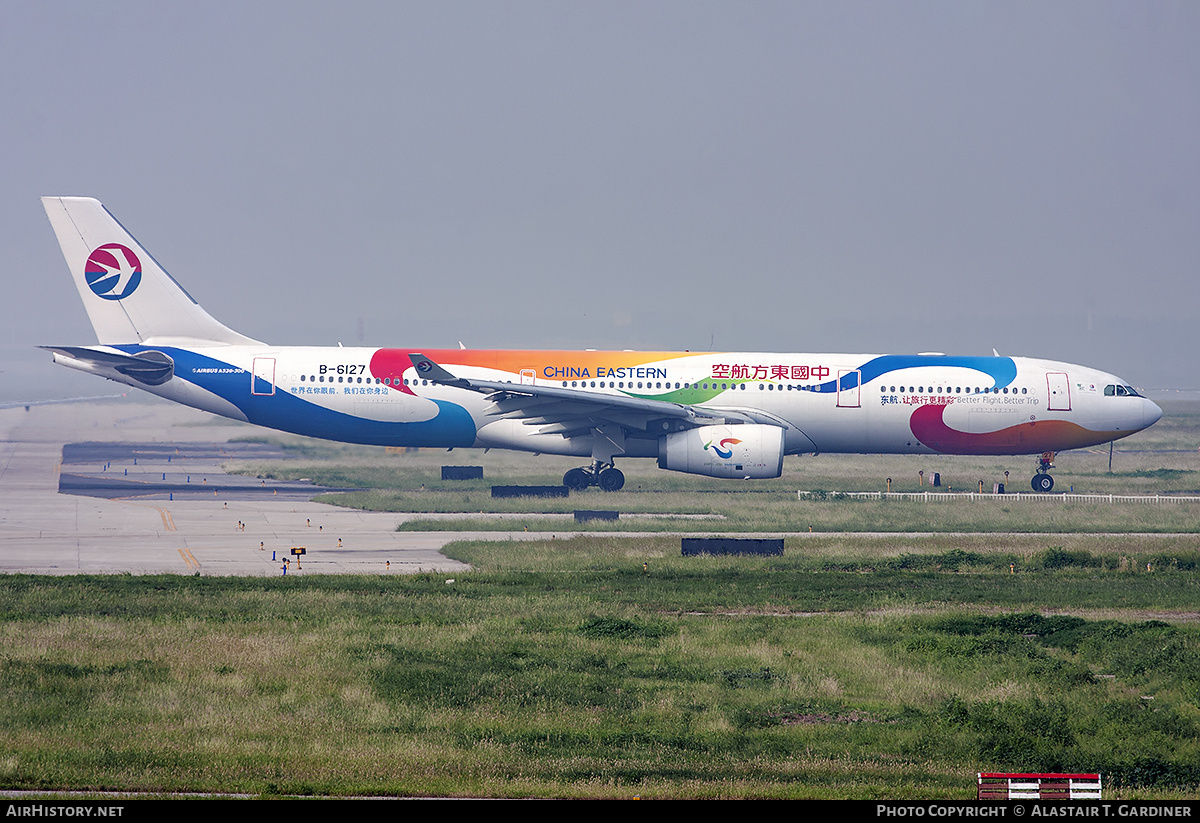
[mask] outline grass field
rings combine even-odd
[[[679,537],[650,533],[635,537],[571,534],[560,520],[543,541],[452,543],[447,552],[476,570],[456,576],[230,578],[0,576],[0,786],[6,789],[247,792],[262,795],[399,796],[971,799],[978,771],[1100,771],[1107,799],[1193,798],[1200,794],[1200,542],[1196,504],[926,503],[797,499],[796,490],[876,489],[888,475],[899,489],[920,488],[917,471],[938,471],[951,486],[1010,470],[1027,480],[1028,461],[824,456],[790,461],[784,479],[753,484],[710,481],[630,467],[628,492],[578,495],[567,506],[716,515],[691,527],[791,531],[778,557],[682,557]],[[394,455],[303,444],[297,460],[251,469],[368,487],[398,511],[450,511],[525,512],[533,525],[545,501],[491,501],[488,484],[555,482],[572,460],[432,452]],[[1108,450],[1063,454],[1056,479],[1079,490],[1179,494],[1200,488],[1195,439],[1200,417],[1185,411],[1122,445],[1108,474]],[[438,465],[485,462],[485,483],[449,486],[438,479]]]
[[[1193,539],[1075,536],[1050,546],[1041,535],[998,538],[804,537],[776,558],[682,558],[678,538],[579,537],[522,544],[461,543],[450,552],[480,569],[451,581],[439,576],[242,579],[171,577],[0,577],[0,728],[0,784],[9,789],[229,791],[263,794],[633,797],[971,798],[976,771],[1102,771],[1108,798],[1190,797],[1200,785],[1200,557]]]

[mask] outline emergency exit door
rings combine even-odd
[[[252,395],[273,395],[275,391],[275,374],[276,358],[257,357],[253,359],[252,376]]]
[[[839,370],[837,385],[837,407],[842,408],[859,408],[861,404],[860,395],[861,370]]]

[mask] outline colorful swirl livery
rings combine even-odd
[[[653,457],[663,469],[727,478],[777,478],[785,455],[817,452],[1003,455],[1039,455],[1033,489],[1050,491],[1053,453],[1117,440],[1154,424],[1162,411],[1125,381],[1102,371],[1065,363],[1025,358],[803,353],[493,351],[271,346],[233,331],[208,315],[96,199],[47,196],[45,207],[100,345],[48,346],[56,362],[219,415],[279,430],[345,442],[391,446],[498,448],[586,457],[590,463],[567,472],[563,483],[577,490],[594,484],[611,491],[624,485],[616,458]]]

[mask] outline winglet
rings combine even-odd
[[[415,369],[422,379],[426,379],[436,383],[463,388],[470,388],[469,381],[456,377],[424,355],[417,353],[410,353],[409,357]]]

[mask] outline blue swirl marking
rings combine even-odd
[[[414,422],[394,422],[371,420],[327,408],[283,390],[270,395],[251,394],[250,372],[234,365],[187,350],[159,346],[156,351],[163,351],[174,359],[176,379],[182,379],[216,395],[237,407],[251,423],[269,428],[329,440],[370,445],[426,447],[468,447],[474,444],[477,430],[474,421],[467,410],[457,404],[441,400],[432,400],[438,406],[438,414],[430,420]],[[145,347],[130,345],[115,347],[130,354],[145,351]]]
[[[989,376],[993,381],[993,388],[1002,388],[1011,384],[1016,379],[1017,367],[1012,358],[988,356],[901,355],[883,355],[864,363],[859,369],[861,380],[856,384],[856,375],[852,373],[842,376],[840,380],[836,379],[820,384],[820,392],[848,390],[868,383],[877,378],[892,372],[917,367],[954,367],[971,369]]]

